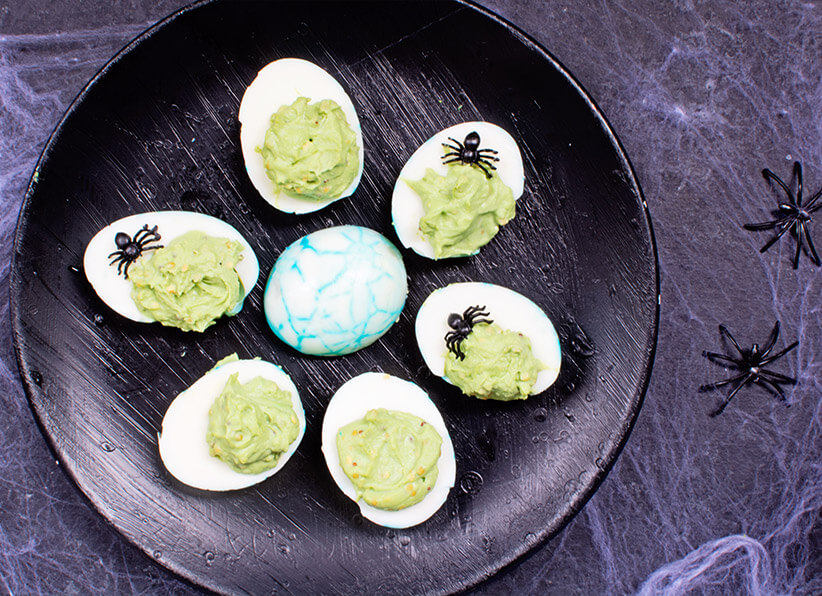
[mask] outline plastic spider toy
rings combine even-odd
[[[447,320],[448,325],[453,329],[445,334],[445,341],[447,348],[457,356],[460,360],[464,360],[465,356],[461,349],[461,344],[463,340],[467,338],[476,324],[483,323],[491,324],[493,320],[482,318],[490,315],[490,313],[485,311],[485,306],[473,306],[466,309],[462,315],[455,313],[451,313]]]
[[[744,229],[756,231],[779,228],[775,236],[760,249],[761,254],[767,250],[790,229],[797,241],[796,251],[792,268],[797,269],[804,242],[807,242],[807,251],[812,261],[818,266],[822,263],[811,238],[809,227],[812,218],[811,214],[821,207],[822,188],[811,197],[807,204],[803,206],[803,181],[801,164],[797,160],[794,164],[794,175],[797,181],[797,190],[795,196],[784,182],[769,169],[763,169],[762,173],[766,180],[776,182],[784,191],[789,201],[779,203],[778,210],[772,211],[777,219],[771,221],[744,225]]]
[[[123,274],[126,279],[128,279],[128,270],[131,264],[139,258],[144,251],[158,249],[164,246],[160,244],[149,246],[150,242],[155,242],[160,240],[161,236],[157,231],[157,226],[150,228],[146,224],[134,234],[133,238],[124,232],[118,232],[115,236],[115,243],[118,249],[110,254],[107,258],[113,258],[109,265],[113,265],[117,264],[117,270],[118,274]]]
[[[722,413],[726,407],[741,388],[748,384],[753,383],[765,388],[785,402],[786,397],[779,383],[796,385],[797,379],[763,368],[778,359],[797,347],[798,341],[793,343],[783,350],[771,355],[772,350],[779,335],[780,323],[777,321],[764,348],[760,350],[759,345],[755,342],[749,350],[741,348],[725,326],[720,324],[719,329],[721,334],[727,337],[738,353],[738,357],[704,351],[703,355],[713,362],[738,371],[739,375],[713,383],[700,386],[699,391],[704,392],[730,384],[736,384],[723,402],[710,416],[714,417]]]
[[[494,156],[499,152],[489,148],[479,148],[480,141],[480,137],[478,133],[474,131],[467,134],[462,144],[452,137],[448,137],[448,140],[455,144],[442,143],[443,147],[450,150],[443,155],[442,159],[444,164],[447,164],[459,161],[465,164],[475,164],[485,173],[486,177],[490,179],[492,175],[488,168],[492,170],[496,170],[496,166],[491,162],[498,162],[499,158]]]

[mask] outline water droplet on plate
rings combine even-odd
[[[214,553],[210,551],[206,551],[203,556],[204,556],[205,562],[207,566],[211,566],[213,562],[215,559],[215,555]]]
[[[483,478],[477,471],[469,471],[460,478],[459,485],[461,490],[466,494],[473,495],[478,493],[483,483]]]

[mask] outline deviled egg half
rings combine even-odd
[[[241,148],[249,178],[262,197],[278,210],[298,214],[316,211],[337,200],[351,195],[357,187],[362,176],[364,159],[362,132],[357,114],[351,99],[339,83],[322,68],[308,61],[295,58],[285,58],[270,63],[260,71],[244,93],[239,110]]]
[[[277,365],[261,360],[240,360],[228,356],[174,399],[166,412],[158,438],[159,452],[165,467],[180,482],[201,490],[226,491],[248,487],[267,479],[281,469],[296,450],[304,434],[306,425],[304,412],[297,388],[286,373]]]
[[[489,122],[475,121],[458,124],[438,132],[413,153],[401,170],[392,194],[392,222],[401,243],[421,255],[433,259],[474,255],[497,234],[500,227],[515,216],[515,201],[522,195],[524,187],[524,172],[521,154],[517,143],[507,131]]]
[[[404,306],[408,290],[406,270],[400,253],[384,236],[369,228],[347,225],[322,229],[302,237],[288,246],[277,259],[268,280],[263,299],[266,318],[271,329],[280,339],[302,353],[323,356],[335,356],[351,353],[375,342],[398,320]]]
[[[118,220],[101,229],[90,241],[85,250],[83,264],[85,275],[99,297],[118,314],[138,322],[156,322],[186,330],[202,331],[224,315],[232,316],[240,312],[245,298],[256,284],[259,274],[258,260],[251,246],[238,230],[224,221],[204,214],[185,211],[159,211],[132,215]]]
[[[425,392],[415,384],[384,373],[369,372],[354,377],[339,388],[328,404],[322,425],[322,450],[332,478],[345,495],[357,503],[363,517],[377,524],[392,528],[405,528],[420,524],[432,516],[444,503],[455,482],[456,466],[453,444],[440,412]]]
[[[527,297],[502,286],[479,282],[454,283],[434,291],[425,299],[418,312],[415,324],[416,339],[424,361],[432,373],[459,387],[463,393],[482,399],[508,400],[523,399],[542,392],[552,385],[558,376],[561,362],[560,344],[553,324],[541,308]]]

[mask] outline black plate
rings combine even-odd
[[[594,491],[624,444],[644,394],[655,347],[658,307],[656,254],[648,214],[627,158],[605,120],[584,92],[552,57],[516,29],[473,7],[454,3],[298,3],[246,2],[202,4],[181,12],[141,36],[103,70],[72,105],[43,154],[30,187],[18,227],[12,276],[13,324],[21,371],[36,416],[62,463],[91,501],[125,536],[164,565],[205,586],[224,592],[392,593],[449,592],[480,582],[560,529]],[[437,130],[470,119],[490,120],[509,130],[521,143],[528,181],[515,218],[479,256],[437,264],[405,252],[411,290],[403,317],[380,342],[354,355],[330,360],[303,357],[280,344],[266,326],[261,307],[262,279],[241,314],[198,335],[122,320],[99,301],[80,271],[84,245],[101,226],[128,214],[159,209],[192,209],[221,217],[242,231],[258,252],[264,278],[281,250],[295,238],[328,225],[350,223],[374,227],[396,240],[389,223],[389,199],[395,176],[415,148]],[[365,522],[329,478],[320,452],[319,431],[325,405],[337,386],[355,374],[377,369],[421,383],[442,410],[457,449],[458,481],[445,506],[424,525],[395,532]],[[243,170],[236,113],[244,89],[264,63],[293,55],[322,65],[348,89],[361,116],[366,146],[365,174],[356,196],[311,215],[296,217],[277,213],[257,196]],[[206,494],[177,484],[158,460],[156,434],[168,403],[218,359],[233,351],[282,363],[302,390],[309,430],[297,454],[277,476],[259,486],[230,494]],[[422,300],[436,287],[459,280],[495,281],[524,293],[542,305],[558,326],[565,353],[561,378],[551,390],[526,402],[498,404],[470,400],[427,372],[413,342],[413,319]]]

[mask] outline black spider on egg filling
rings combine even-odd
[[[797,245],[793,264],[793,268],[797,269],[804,242],[808,243],[806,251],[815,265],[820,266],[822,262],[816,250],[810,234],[809,225],[812,220],[811,214],[822,207],[822,201],[818,201],[822,195],[822,188],[811,197],[807,204],[803,206],[803,181],[801,164],[797,160],[794,164],[794,175],[797,181],[797,190],[795,196],[784,182],[769,169],[763,169],[762,173],[766,180],[775,182],[783,189],[789,201],[779,203],[778,209],[771,212],[777,218],[771,221],[744,225],[745,229],[756,231],[779,228],[775,236],[760,249],[761,253],[766,251],[770,247],[789,230],[796,237]]]
[[[447,322],[452,331],[447,332],[445,336],[445,342],[448,349],[457,356],[460,360],[464,360],[465,356],[461,349],[461,343],[471,332],[476,324],[483,323],[492,324],[492,320],[484,318],[491,314],[485,311],[485,306],[473,306],[466,309],[462,315],[455,313],[451,313],[448,317]]]
[[[703,355],[713,362],[738,371],[737,375],[717,382],[700,386],[699,391],[707,391],[731,384],[736,384],[722,403],[710,416],[714,417],[722,413],[725,408],[741,388],[748,384],[753,383],[765,388],[785,402],[786,397],[780,384],[797,384],[797,379],[763,368],[778,359],[797,347],[798,341],[793,343],[783,350],[771,355],[772,350],[779,335],[780,323],[777,321],[764,348],[760,349],[758,344],[754,343],[750,349],[742,349],[724,325],[719,325],[720,333],[727,337],[738,353],[738,357],[704,351]]]
[[[128,270],[131,264],[139,258],[144,251],[158,249],[164,246],[160,244],[149,246],[150,242],[155,242],[160,240],[161,236],[157,231],[157,226],[150,228],[146,224],[139,230],[134,234],[133,238],[124,232],[118,232],[115,236],[115,243],[118,249],[110,254],[107,258],[112,258],[110,265],[117,265],[117,273],[122,274],[128,280]]]
[[[443,148],[451,149],[442,156],[443,164],[447,164],[459,161],[465,164],[475,164],[485,173],[486,177],[490,179],[492,175],[488,168],[492,170],[497,170],[496,166],[491,162],[496,162],[500,161],[498,157],[494,157],[499,152],[489,148],[479,148],[480,138],[478,132],[472,131],[465,138],[463,144],[451,137],[447,139],[455,144],[442,143]]]

